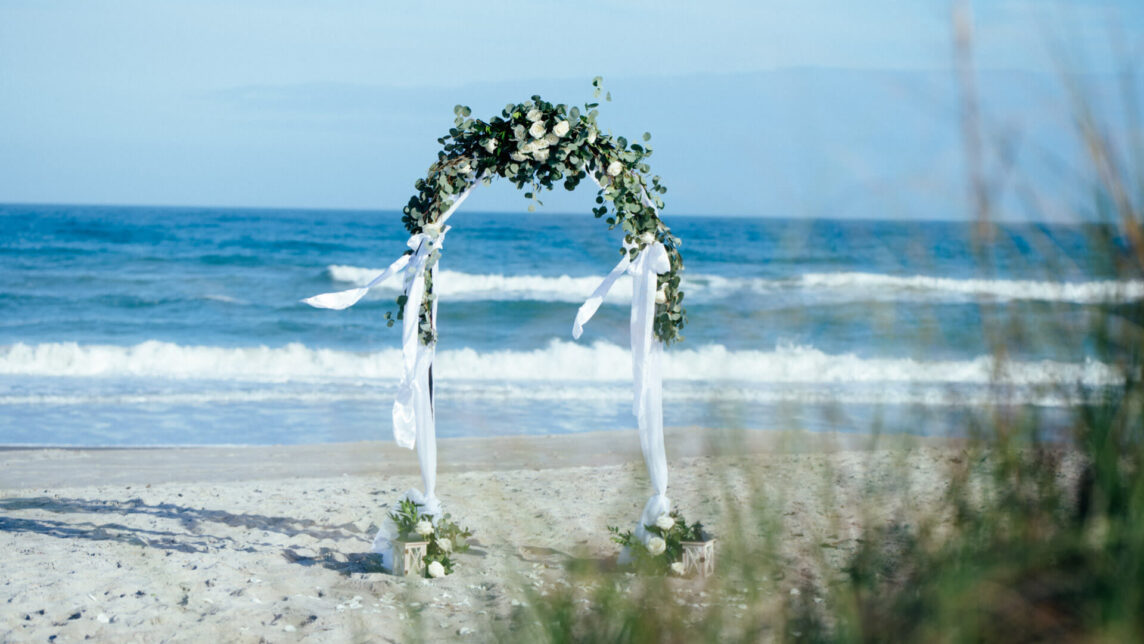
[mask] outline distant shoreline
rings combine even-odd
[[[149,447],[66,447],[0,446],[0,490],[9,489],[186,482],[191,483],[360,475],[417,475],[419,471],[416,453],[399,447],[390,440],[306,445]],[[617,430],[573,434],[448,438],[438,439],[439,477],[454,472],[556,469],[572,467],[615,465],[642,461],[636,430]],[[721,430],[696,428],[669,428],[665,433],[669,460],[707,456],[726,456],[747,454],[867,450],[906,445],[937,446],[959,443],[958,439],[904,435],[875,436],[860,434],[795,431]]]

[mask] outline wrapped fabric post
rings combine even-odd
[[[426,345],[420,342],[419,321],[422,303],[426,295],[424,278],[428,263],[434,251],[441,249],[449,227],[439,227],[435,230],[423,231],[410,237],[407,244],[412,252],[403,255],[364,287],[306,298],[303,302],[318,308],[343,309],[356,304],[369,290],[400,272],[404,278],[405,305],[403,309],[402,346],[403,365],[401,382],[394,402],[392,415],[395,442],[404,447],[417,450],[424,491],[409,489],[397,501],[408,499],[420,506],[424,513],[439,517],[442,513],[441,504],[435,493],[437,463],[434,408],[430,379],[430,372],[435,355],[435,342]],[[392,543],[397,534],[395,524],[386,516],[374,540],[370,551],[380,554],[386,567],[393,570]],[[442,219],[447,219],[468,196],[471,189],[459,195]],[[435,298],[431,304],[432,323],[435,331],[437,306]],[[436,264],[429,269],[432,278],[436,277]]]
[[[650,535],[644,526],[655,522],[656,518],[670,510],[670,500],[666,495],[668,479],[663,433],[662,408],[662,373],[661,369],[662,343],[653,337],[657,276],[669,270],[669,260],[665,248],[660,242],[642,238],[646,245],[631,262],[627,253],[579,310],[573,323],[573,337],[579,340],[584,326],[595,313],[609,290],[625,271],[633,275],[633,293],[630,325],[634,387],[633,413],[637,418],[642,451],[655,494],[648,499],[635,530],[636,536],[646,542]],[[621,555],[621,563],[627,562],[628,554],[625,550]]]
[[[654,524],[658,517],[670,510],[670,502],[666,495],[668,478],[663,433],[662,408],[662,376],[661,367],[662,345],[653,335],[656,289],[658,275],[670,269],[666,251],[661,243],[654,242],[638,255],[633,267],[633,296],[631,320],[631,336],[634,388],[633,414],[637,417],[642,451],[655,493],[646,504],[635,534],[645,542],[649,536],[643,525]]]

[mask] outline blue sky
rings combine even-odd
[[[602,74],[616,99],[601,112],[602,123],[618,133],[654,133],[653,168],[669,185],[668,212],[696,214],[933,217],[958,216],[961,168],[952,85],[951,3],[873,0],[858,3],[798,0],[709,3],[655,1],[568,2],[217,2],[4,0],[0,5],[0,201],[282,207],[399,208],[433,157],[456,103],[470,104],[478,116],[538,92],[557,102],[577,103],[590,99],[590,78]],[[1089,75],[1096,95],[1113,94],[1109,79],[1117,61],[1144,56],[1144,4],[1137,2],[996,1],[973,3],[977,61],[993,122],[1027,132],[1040,147],[1066,153],[1067,110],[1048,82],[1059,68],[1048,52],[1065,54],[1067,69]],[[468,208],[521,211],[527,203],[510,188],[503,186],[475,192]],[[588,211],[591,193],[546,198],[549,212]]]

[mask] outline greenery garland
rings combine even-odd
[[[680,242],[656,214],[665,206],[660,196],[668,191],[657,176],[645,177],[650,170],[646,160],[652,153],[649,133],[643,133],[643,143],[631,143],[625,138],[601,132],[597,126],[598,102],[585,103],[584,110],[544,101],[537,95],[527,102],[507,105],[499,115],[488,122],[472,118],[469,106],[455,106],[455,125],[439,142],[444,146],[425,178],[415,182],[416,193],[404,208],[402,220],[410,234],[425,232],[431,235],[440,233],[439,219],[457,197],[480,181],[490,184],[494,175],[508,179],[520,189],[530,186],[524,197],[541,204],[537,196],[541,188],[550,190],[559,183],[571,191],[591,175],[600,186],[592,213],[598,218],[605,218],[610,230],[619,225],[625,233],[625,251],[634,259],[638,252],[657,239],[666,247],[671,269],[658,277],[654,335],[667,345],[683,340],[681,332],[686,320],[680,277],[684,265],[678,249]],[[437,341],[431,311],[435,297],[430,269],[440,256],[435,250],[426,263],[425,280],[426,293],[419,316],[421,343],[428,345]],[[402,319],[406,299],[404,295],[397,298],[397,320]],[[593,79],[596,98],[600,95],[602,78]],[[385,314],[389,327],[395,323],[391,313]]]

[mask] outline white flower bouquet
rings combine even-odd
[[[616,526],[608,526],[613,541],[628,549],[632,557],[632,562],[637,570],[651,574],[671,574],[682,576],[687,572],[683,560],[685,543],[710,541],[712,537],[700,522],[689,524],[677,509],[657,517],[656,522],[643,526],[648,534],[646,541],[639,539],[631,531],[621,532]]]
[[[406,498],[389,516],[397,526],[398,534],[397,541],[424,541],[428,543],[427,553],[423,559],[423,572],[426,577],[437,578],[453,573],[455,564],[451,555],[469,550],[467,539],[473,535],[470,529],[461,527],[451,520],[451,516],[446,514],[439,518],[421,513],[420,506]]]

